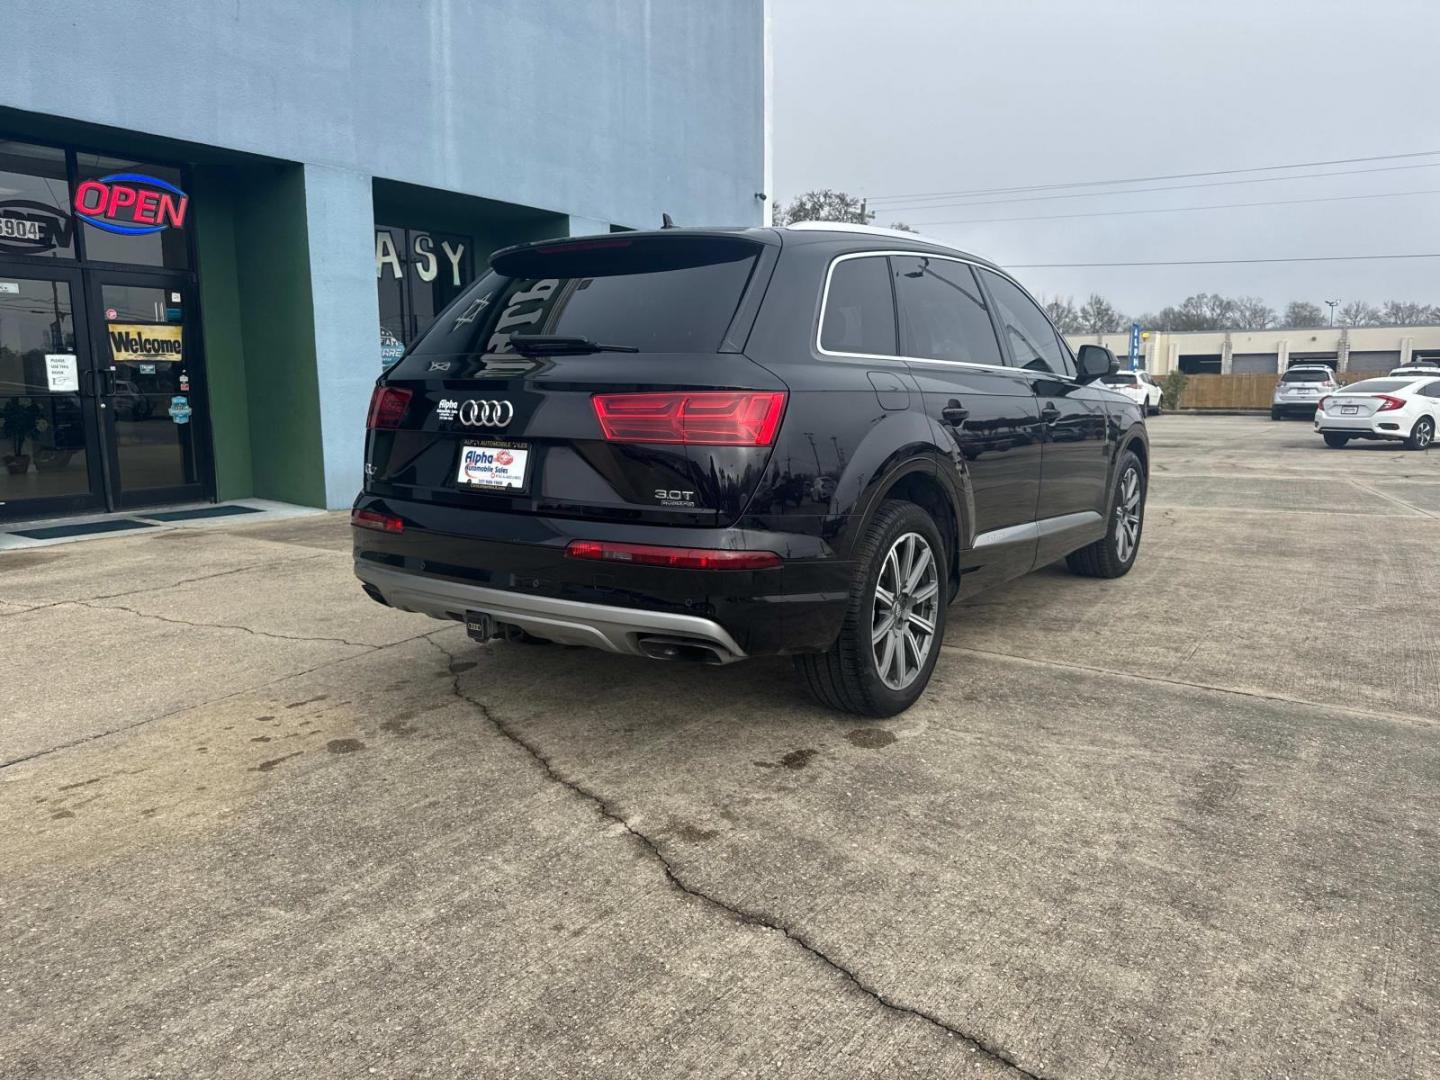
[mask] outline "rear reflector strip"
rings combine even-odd
[[[710,391],[609,394],[595,395],[591,401],[606,441],[631,443],[744,446],[772,446],[782,418],[787,398],[786,392]]]
[[[351,512],[351,522],[353,526],[391,533],[402,533],[404,529],[404,524],[402,519],[373,511],[356,509]]]
[[[773,568],[782,565],[781,557],[772,551],[745,551],[690,548],[580,540],[570,541],[565,554],[570,558],[675,568],[709,570],[752,570]]]

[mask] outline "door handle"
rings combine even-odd
[[[951,399],[941,411],[942,418],[949,424],[958,426],[968,419],[969,410],[964,408],[958,400]]]
[[[102,382],[100,393],[103,397],[113,397],[116,392],[116,384],[115,367],[112,366],[99,372]]]
[[[1040,417],[1048,424],[1053,424],[1058,420],[1061,414],[1059,408],[1052,403],[1047,403],[1040,412]]]

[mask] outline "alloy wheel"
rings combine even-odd
[[[1426,449],[1434,437],[1434,423],[1428,418],[1423,417],[1417,422],[1413,437],[1418,449]]]
[[[1133,465],[1125,470],[1121,480],[1120,493],[1115,512],[1116,519],[1115,538],[1117,555],[1121,563],[1127,563],[1133,555],[1139,541],[1141,518],[1141,488],[1139,472]]]
[[[919,533],[907,532],[895,540],[885,557],[875,588],[871,632],[873,653],[877,671],[885,685],[893,690],[903,690],[912,684],[924,668],[934,643],[940,600],[940,588],[937,562],[929,541]]]

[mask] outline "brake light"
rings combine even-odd
[[[1317,411],[1324,412],[1326,404],[1330,399],[1328,395],[1321,398],[1317,403]]]
[[[351,514],[351,524],[357,527],[366,528],[389,533],[400,533],[404,531],[403,519],[382,514],[375,511],[354,509]]]
[[[1392,411],[1400,409],[1404,407],[1406,403],[1404,400],[1388,395],[1375,395],[1383,402],[1376,411]]]
[[[411,390],[388,386],[378,386],[373,390],[367,421],[367,429],[396,429],[407,410],[413,394]]]
[[[605,439],[611,442],[746,446],[771,446],[779,429],[787,398],[786,392],[706,392],[596,394],[591,400]]]
[[[581,540],[570,541],[565,554],[570,558],[673,568],[708,570],[752,570],[772,568],[781,565],[781,557],[772,551],[746,551],[691,548]]]

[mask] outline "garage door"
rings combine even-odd
[[[1239,374],[1262,373],[1278,373],[1278,355],[1273,353],[1255,354],[1243,354],[1237,353],[1232,355],[1232,373]]]

